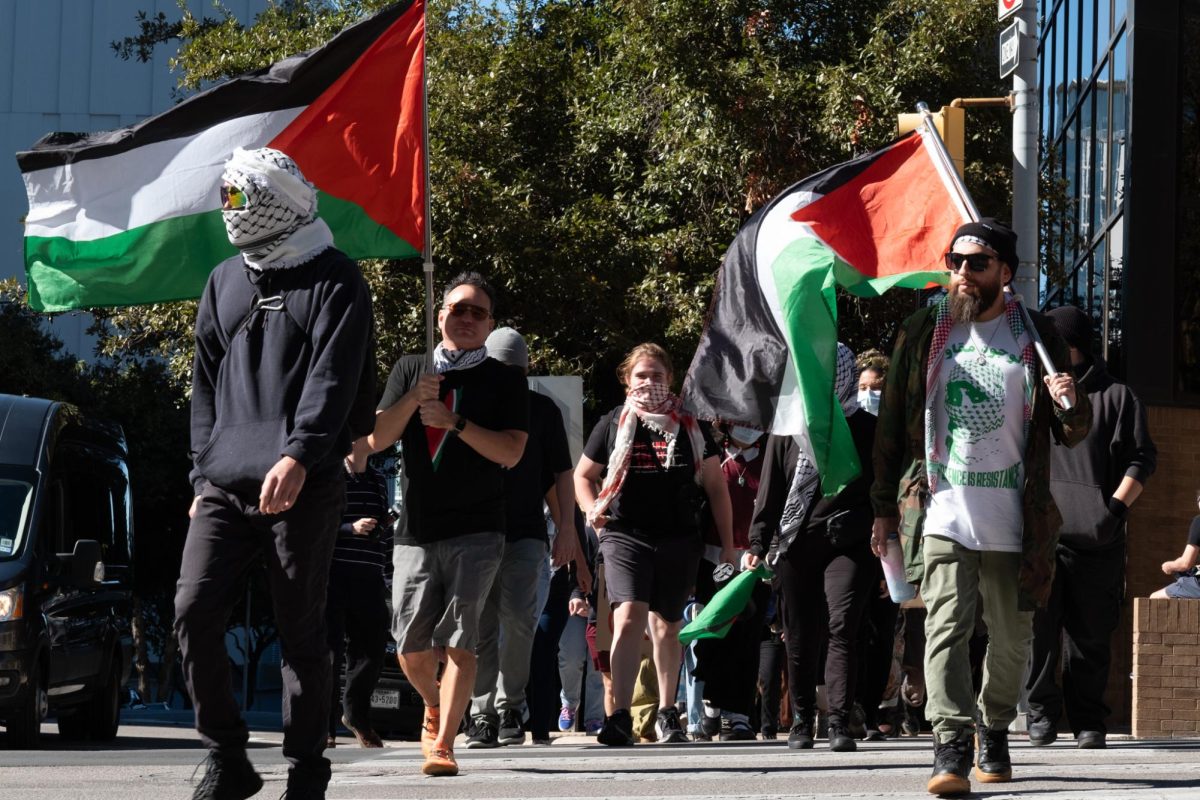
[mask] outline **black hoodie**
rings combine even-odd
[[[353,439],[373,430],[374,371],[371,350],[372,312],[369,291],[356,263],[331,246],[306,263],[285,269],[250,270],[240,254],[220,264],[210,276],[197,313],[191,423],[192,483],[197,495],[206,481],[250,499],[257,498],[267,471],[284,455],[292,456],[307,469],[306,482],[337,473]]]
[[[1051,449],[1051,492],[1063,518],[1060,543],[1078,550],[1094,550],[1113,546],[1123,540],[1125,524],[1109,512],[1107,502],[1126,475],[1144,484],[1155,470],[1157,452],[1149,432],[1145,409],[1132,390],[1112,378],[1102,357],[1094,357],[1077,383],[1088,394],[1092,408],[1092,425],[1084,441],[1074,448],[1068,448],[1054,442]]]

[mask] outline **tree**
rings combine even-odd
[[[427,14],[434,256],[441,280],[466,267],[485,271],[501,288],[500,318],[528,336],[534,372],[583,374],[591,403],[604,406],[620,397],[613,370],[627,348],[641,340],[662,340],[682,370],[694,349],[722,253],[748,214],[796,179],[894,138],[895,114],[925,99],[935,106],[959,96],[1003,93],[994,67],[995,18],[991,8],[974,0],[866,0],[851,4],[822,0],[520,0],[502,4],[432,0]],[[349,22],[386,4],[380,0],[335,3],[295,0],[271,6],[249,26],[230,17],[200,20],[185,12],[177,27],[141,24],[139,34],[117,45],[130,55],[146,55],[161,42],[178,38],[182,48],[174,62],[182,89],[193,89],[320,43]],[[424,349],[419,266],[374,261],[363,266],[375,298],[380,378],[400,353]],[[188,380],[192,304],[171,304],[112,312],[105,353],[154,353],[165,357],[179,386]],[[1001,116],[979,113],[970,119],[967,180],[980,206],[1002,216],[1006,210],[1008,158]],[[913,308],[913,294],[898,293],[878,301],[842,300],[843,334],[856,347],[886,345],[899,318]]]

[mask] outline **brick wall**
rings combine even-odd
[[[1132,733],[1137,738],[1197,736],[1200,717],[1200,608],[1200,600],[1169,600],[1137,598],[1134,602],[1132,715]]]
[[[1165,407],[1148,407],[1149,429],[1158,449],[1157,471],[1132,509],[1128,526],[1126,601],[1118,628],[1113,638],[1112,665],[1106,699],[1113,711],[1108,727],[1115,732],[1129,731],[1133,722],[1130,675],[1134,670],[1133,656],[1134,598],[1144,598],[1171,581],[1161,570],[1161,562],[1180,556],[1186,541],[1189,523],[1198,513],[1195,497],[1200,485],[1200,409]]]

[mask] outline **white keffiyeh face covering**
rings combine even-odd
[[[246,207],[238,209],[222,209],[228,240],[245,254],[248,262],[271,262],[273,253],[288,237],[315,220],[317,201],[315,186],[306,180],[293,160],[283,152],[270,148],[248,150],[237,148],[227,164],[221,178],[224,182],[241,190],[247,198]],[[310,237],[315,240],[328,238],[331,244],[331,237]]]

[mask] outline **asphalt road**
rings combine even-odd
[[[861,744],[857,753],[830,753],[821,741],[813,751],[788,751],[783,741],[639,746],[627,749],[608,749],[581,735],[567,735],[548,747],[527,745],[483,751],[458,750],[462,773],[456,778],[428,778],[419,774],[420,756],[416,743],[394,742],[382,750],[362,750],[348,740],[330,753],[335,773],[327,795],[332,800],[398,798],[493,798],[497,800],[537,800],[618,797],[712,798],[929,798],[923,790],[932,760],[929,737]],[[193,773],[205,752],[190,729],[163,725],[124,725],[116,742],[103,747],[58,744],[53,726],[46,726],[45,748],[38,751],[0,751],[0,798],[31,800],[181,800],[191,797]],[[975,797],[1132,800],[1200,798],[1200,741],[1114,740],[1106,751],[1077,751],[1069,738],[1047,748],[1030,748],[1022,736],[1013,736],[1014,782],[976,787]],[[250,756],[267,782],[259,797],[276,799],[285,791],[286,769],[277,732],[254,732]]]

